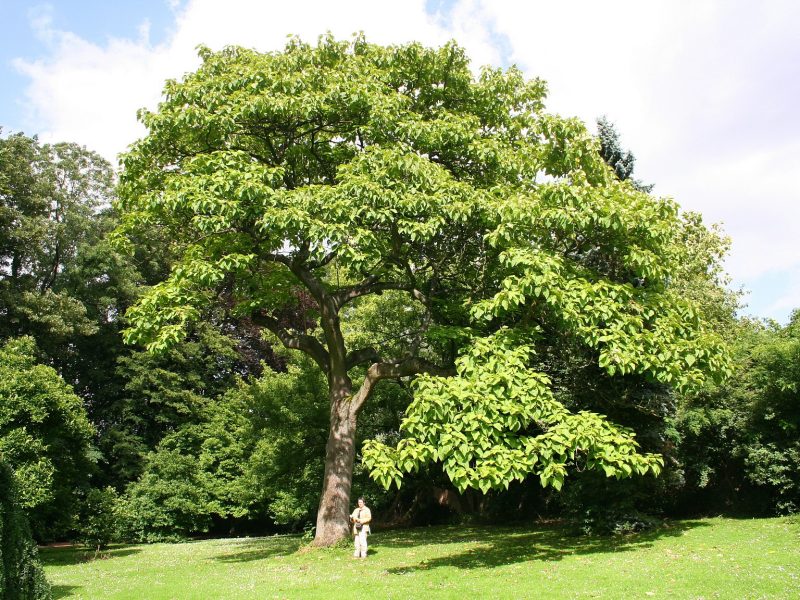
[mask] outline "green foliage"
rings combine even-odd
[[[705,329],[702,317],[692,305],[666,291],[605,280],[596,280],[594,275],[548,253],[538,251],[517,250],[504,254],[502,261],[505,267],[522,273],[510,275],[503,280],[502,289],[492,298],[476,305],[472,313],[477,319],[514,318],[516,312],[532,305],[533,312],[541,319],[554,320],[582,343],[598,352],[597,364],[610,375],[638,373],[644,374],[657,381],[682,389],[700,386],[711,373],[715,378],[729,373],[727,353],[719,338]],[[669,265],[652,257],[653,262],[642,266],[639,276],[658,280],[667,276]]]
[[[251,458],[254,440],[250,428],[252,408],[237,392],[240,376],[253,373],[252,366],[243,361],[238,351],[241,339],[222,334],[211,326],[201,325],[183,344],[157,355],[139,351],[120,359],[116,376],[126,384],[114,402],[107,405],[105,412],[106,428],[100,441],[108,474],[118,488],[126,490],[120,504],[120,514],[126,538],[149,541],[180,538],[207,531],[218,519],[251,517],[250,506],[255,493],[243,474]],[[268,517],[263,511],[254,515],[264,521]]]
[[[394,450],[374,440],[365,443],[364,460],[375,478],[388,487],[393,480],[398,486],[403,472],[409,472],[429,461],[441,461],[448,476],[461,492],[470,487],[483,490],[507,488],[513,480],[522,480],[530,474],[537,474],[542,485],[561,489],[570,463],[576,462],[618,478],[650,472],[657,474],[664,463],[659,456],[638,454],[633,432],[613,425],[599,415],[585,411],[572,413],[553,398],[548,377],[527,367],[532,347],[517,335],[501,330],[497,335],[475,340],[470,350],[458,359],[456,378],[421,376],[415,382],[415,398],[407,411],[401,429],[408,435]]]
[[[169,352],[157,356],[141,351],[135,351],[117,358],[115,380],[120,388],[114,398],[105,399],[104,405],[96,409],[95,418],[103,422],[104,428],[99,442],[111,482],[120,488],[141,475],[145,455],[156,448],[164,437],[185,425],[203,422],[208,405],[234,384],[241,365],[234,340],[207,324],[196,328],[191,338]]]
[[[194,422],[185,424],[163,438],[154,452],[148,454],[142,476],[127,488],[121,512],[130,537],[142,541],[173,540],[208,531],[215,520],[228,517],[272,520],[279,524],[296,525],[307,521],[317,502],[322,466],[321,457],[326,431],[326,393],[318,375],[312,370],[301,371],[293,366],[286,375],[267,371],[259,380],[247,385],[242,384],[205,406],[201,416]],[[310,418],[322,409],[322,419]],[[313,384],[314,388],[303,387],[304,382]]]
[[[54,532],[62,532],[69,524],[76,509],[76,491],[87,485],[89,474],[93,468],[91,441],[94,433],[81,401],[51,367],[36,363],[36,345],[30,337],[8,340],[0,349],[0,450],[13,471],[21,505],[27,510],[38,536],[47,536]]]
[[[786,327],[743,320],[730,333],[734,340],[735,376],[721,385],[710,387],[684,399],[677,423],[682,438],[681,455],[687,474],[688,493],[700,498],[702,503],[718,509],[713,500],[726,502],[722,508],[756,511],[797,512],[800,508],[800,436],[800,421],[797,408],[800,379],[800,312],[795,311]]]
[[[214,501],[204,484],[202,472],[193,456],[188,456],[174,449],[160,449],[148,455],[145,470],[141,477],[127,488],[125,497],[121,500],[119,510],[126,536],[138,541],[152,542],[181,540],[193,533],[208,531],[214,509]]]
[[[174,428],[161,438],[154,450],[145,456],[142,475],[127,487],[120,512],[129,538],[145,541],[181,539],[193,534],[207,532],[215,520],[229,517],[266,519],[268,515],[258,511],[266,499],[274,499],[274,481],[268,480],[266,490],[253,478],[254,461],[263,468],[263,461],[271,464],[280,460],[277,456],[264,456],[264,450],[256,457],[256,445],[262,432],[259,424],[264,417],[260,402],[254,400],[253,390],[261,386],[257,383],[233,385],[225,394],[221,387],[213,394],[192,406],[190,418],[178,419],[164,413],[164,422]],[[305,451],[302,443],[290,447],[289,452],[296,454]],[[276,424],[276,436],[283,430]]]
[[[255,441],[251,427],[257,417],[247,395],[241,393],[243,385],[207,399],[199,406],[195,406],[193,418],[180,424],[174,421],[175,429],[164,436],[153,451],[145,455],[142,475],[127,487],[121,506],[120,514],[128,537],[143,541],[155,541],[181,539],[194,534],[207,532],[215,520],[230,517],[238,518],[247,517],[266,518],[252,505],[263,498],[261,490],[252,486],[252,479],[249,475]]]
[[[48,600],[52,598],[52,593],[39,560],[37,549],[30,532],[25,513],[17,495],[15,478],[11,470],[6,464],[0,453],[0,596],[5,600]]]
[[[683,213],[679,237],[680,259],[671,284],[676,293],[697,306],[706,321],[712,330],[725,337],[728,343],[734,342],[729,335],[736,330],[736,312],[742,308],[741,299],[743,294],[741,290],[735,291],[730,288],[731,280],[723,268],[723,261],[730,248],[731,242],[730,238],[724,235],[719,225],[714,225],[709,228],[705,226],[699,213]]]
[[[232,392],[233,396],[246,407],[249,418],[247,435],[253,445],[245,467],[249,484],[251,500],[265,506],[270,517],[275,523],[297,527],[310,521],[319,503],[319,487],[324,468],[324,451],[328,429],[328,397],[324,377],[307,360],[289,365],[286,373],[267,371],[257,380]]]

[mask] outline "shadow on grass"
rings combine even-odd
[[[84,547],[68,546],[70,547],[44,547],[39,549],[39,555],[42,562],[45,566],[67,566],[97,560],[105,560],[138,554],[142,549],[130,546],[120,546],[108,548],[97,553],[92,549]]]
[[[58,600],[62,598],[66,598],[72,595],[75,590],[82,589],[78,586],[68,585],[51,585],[53,600]]]
[[[424,544],[459,543],[475,542],[479,545],[460,552],[388,569],[388,573],[397,574],[434,569],[440,567],[453,567],[465,569],[480,568],[491,568],[520,562],[535,561],[558,561],[566,556],[631,551],[651,547],[655,541],[661,538],[681,536],[687,530],[708,525],[700,521],[681,521],[649,532],[624,536],[592,537],[569,536],[563,526],[540,526],[533,530],[524,530],[508,528],[430,528],[414,534],[413,530],[381,536],[380,545],[388,547],[408,547]]]
[[[247,562],[266,559],[281,556],[286,556],[296,552],[300,549],[301,541],[299,537],[280,537],[276,536],[274,537],[243,540],[237,544],[237,551],[214,557],[217,560],[226,563],[232,563]]]

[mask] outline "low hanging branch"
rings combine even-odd
[[[371,395],[378,382],[385,379],[398,379],[425,373],[444,377],[456,374],[454,368],[445,368],[418,357],[396,362],[376,362],[368,368],[362,385],[353,397],[353,408],[358,413]]]

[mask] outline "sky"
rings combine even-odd
[[[179,78],[199,65],[196,48],[200,43],[215,49],[236,44],[264,51],[282,49],[289,34],[311,41],[327,31],[342,39],[362,30],[369,41],[384,44],[416,41],[435,46],[453,38],[466,49],[476,70],[482,65],[519,66],[527,76],[545,78],[549,87],[548,111],[578,117],[592,129],[597,118],[604,115],[615,124],[624,146],[636,154],[636,178],[655,185],[653,194],[675,198],[684,210],[700,212],[707,224],[719,223],[734,242],[726,264],[733,288],[746,290],[744,314],[786,323],[792,310],[800,307],[800,35],[800,3],[795,0],[559,0],[336,0],[138,0],[132,3],[103,0],[53,0],[49,2],[0,0],[0,125],[5,133],[22,131],[45,142],[66,141],[78,142],[112,160],[146,130],[136,121],[137,108],[156,108],[165,79]]]

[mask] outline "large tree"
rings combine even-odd
[[[604,116],[596,120],[598,132],[598,139],[600,143],[600,154],[604,161],[609,165],[620,180],[628,180],[638,189],[645,192],[651,192],[655,184],[644,184],[640,181],[632,178],[636,160],[634,155],[630,150],[626,151],[622,149],[619,136],[613,123]]]
[[[314,47],[293,38],[283,52],[263,54],[243,49],[201,50],[202,66],[179,82],[169,81],[157,111],[139,113],[149,132],[124,158],[119,192],[123,219],[119,240],[150,233],[168,241],[177,260],[168,279],[150,289],[130,312],[127,338],[157,352],[181,341],[189,325],[217,306],[272,331],[284,345],[307,353],[328,378],[330,426],[315,543],[325,545],[346,536],[357,418],[380,381],[424,374],[405,429],[411,436],[398,450],[374,444],[367,453],[375,476],[386,483],[424,459],[438,459],[459,487],[497,486],[551,464],[541,481],[558,485],[567,459],[588,448],[589,465],[617,475],[658,470],[658,457],[637,454],[632,432],[611,426],[600,414],[570,413],[549,396],[549,380],[535,370],[534,337],[561,331],[589,347],[600,366],[612,374],[640,373],[684,386],[724,367],[716,340],[706,334],[698,312],[668,291],[671,274],[681,259],[678,210],[672,202],[655,199],[614,177],[598,153],[599,145],[580,122],[544,113],[545,83],[526,80],[518,70],[485,69],[474,79],[463,51],[453,43],[433,50],[415,44],[386,48],[357,39],[342,43],[327,37]],[[365,338],[348,331],[347,322],[368,297],[390,291],[405,300],[387,343],[359,344]],[[504,476],[484,462],[502,454]],[[550,444],[525,442],[544,430]],[[561,439],[577,427],[578,438]]]
[[[92,416],[103,421],[102,404],[118,394],[114,371],[117,356],[131,351],[121,343],[119,317],[136,296],[139,274],[132,261],[111,249],[104,238],[115,226],[115,216],[110,206],[114,177],[110,164],[96,153],[71,143],[40,144],[35,137],[15,134],[0,138],[0,339],[25,335],[33,336],[44,362],[54,367],[84,401]],[[146,255],[149,263],[159,256],[151,251]],[[137,260],[146,274],[148,263]]]

